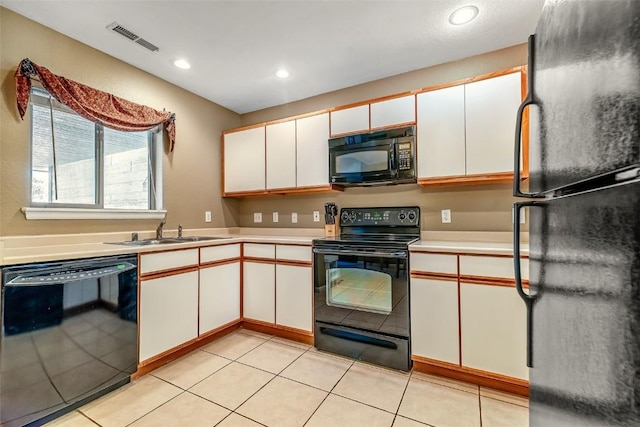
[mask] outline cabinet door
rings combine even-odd
[[[513,170],[513,143],[515,127],[515,118],[521,99],[521,73],[517,72],[465,85],[466,141],[466,174],[480,174],[502,172],[508,172]]]
[[[517,378],[528,379],[528,369],[526,365],[526,317],[525,306],[518,296],[515,289],[511,287],[461,283],[461,319],[462,365],[469,367]]]
[[[266,126],[266,185],[267,189],[296,188],[296,124],[295,120],[284,122]]]
[[[312,268],[303,266],[281,265],[276,265],[276,324],[304,330],[307,331],[312,331],[312,301],[313,297]]]
[[[417,94],[417,153],[418,177],[423,178],[465,175],[465,122],[464,99],[464,86],[460,85],[438,90]]]
[[[148,280],[140,280],[140,316],[139,320],[140,336],[139,361],[143,361],[198,337],[198,272],[194,271]]]
[[[411,278],[411,345],[413,354],[419,356],[459,365],[459,333],[458,310],[458,281],[451,281]]]
[[[275,323],[275,263],[265,263],[243,262],[243,317],[249,319],[257,320],[270,323]]]
[[[240,261],[232,263],[209,267],[200,269],[200,279],[199,283],[200,287],[199,304],[199,334],[201,335],[212,330],[239,319],[240,317]]]
[[[416,121],[415,100],[415,95],[410,95],[379,102],[372,103],[370,107],[371,111],[371,129],[394,126],[394,125],[411,124]]]
[[[252,129],[226,134],[224,138],[224,192],[259,191],[265,190],[265,127],[259,127]]]
[[[296,151],[297,161],[296,182],[298,187],[320,186],[329,184],[329,157],[328,150],[329,128],[329,114],[325,113],[318,115],[304,118],[296,120]]]
[[[360,132],[369,132],[369,104],[359,106],[330,112],[330,121],[331,135],[335,135]]]

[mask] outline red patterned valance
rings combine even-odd
[[[173,151],[175,140],[175,114],[169,112],[156,110],[146,106],[134,103],[105,92],[90,87],[51,73],[48,69],[35,64],[28,59],[22,59],[15,74],[17,105],[21,118],[25,115],[29,103],[31,87],[31,78],[37,78],[45,89],[58,101],[88,120],[120,131],[143,131],[151,129],[163,124],[169,136],[170,142],[170,150]]]

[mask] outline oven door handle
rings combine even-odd
[[[360,251],[356,250],[334,249],[314,248],[313,251],[314,253],[327,255],[347,255],[365,257],[392,258],[405,258],[409,255],[407,251],[395,251],[391,252],[377,251]]]

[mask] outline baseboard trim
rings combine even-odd
[[[529,382],[521,379],[456,365],[413,355],[412,359],[414,363],[413,368],[415,371],[427,373],[454,379],[519,395],[529,397]]]
[[[254,320],[243,319],[242,327],[246,329],[267,334],[274,335],[279,337],[306,344],[311,345],[314,343],[313,332],[273,324]]]
[[[144,361],[138,364],[138,368],[136,372],[131,375],[131,379],[135,379],[155,370],[166,364],[218,339],[238,329],[242,326],[242,322],[238,320],[222,326],[204,334],[193,340],[187,342],[180,346],[176,347]]]

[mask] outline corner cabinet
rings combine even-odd
[[[523,98],[524,69],[519,67],[514,69],[475,78],[466,83],[425,91],[417,95],[417,129],[418,183],[424,186],[482,182],[509,182],[513,176],[513,155],[516,112]],[[527,156],[528,142],[526,135],[528,127],[523,128],[525,142],[523,151]],[[528,171],[528,165],[520,159],[526,175]]]

